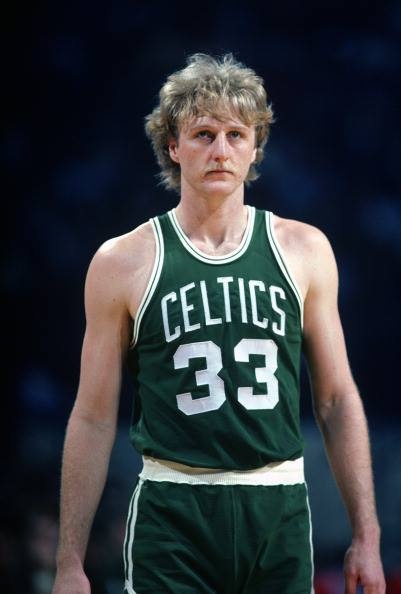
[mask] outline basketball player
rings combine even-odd
[[[155,150],[166,186],[179,190],[180,200],[174,209],[101,246],[90,265],[86,285],[87,327],[83,345],[81,376],[77,397],[68,425],[63,459],[58,569],[54,594],[89,594],[90,586],[83,567],[90,528],[104,485],[115,434],[122,364],[127,359],[137,385],[131,434],[132,443],[143,456],[143,467],[130,504],[124,548],[125,594],[305,594],[314,591],[310,517],[304,476],[299,416],[299,383],[301,348],[305,350],[309,366],[316,419],[322,431],[329,459],[350,519],[353,540],[345,558],[345,593],[355,594],[359,583],[367,594],[384,594],[385,588],[379,550],[379,527],[376,515],[367,425],[361,401],[350,370],[337,305],[337,269],[329,242],[317,228],[244,205],[244,184],[256,178],[256,165],[261,161],[273,116],[261,78],[227,54],[220,60],[196,53],[182,70],[170,75],[160,92],[160,103],[147,118],[146,129]]]

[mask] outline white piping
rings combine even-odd
[[[138,502],[143,482],[140,478],[133,495],[130,510],[130,512],[132,507],[132,515],[129,526],[127,524],[125,541],[124,544],[124,553],[125,551],[126,541],[129,533],[130,534],[126,556],[124,560],[126,572],[125,587],[129,594],[136,594],[132,586],[133,570],[133,556],[132,552],[135,530],[135,526],[137,518],[138,508]]]
[[[168,212],[169,217],[175,231],[182,244],[188,252],[200,261],[211,264],[224,264],[229,263],[239,258],[247,249],[252,238],[255,218],[255,208],[247,205],[248,213],[248,219],[246,228],[243,237],[239,246],[232,252],[223,256],[214,256],[206,254],[197,248],[185,234],[178,220],[174,209]]]
[[[275,235],[273,223],[273,216],[271,212],[266,212],[266,226],[269,242],[278,264],[283,274],[293,291],[299,306],[301,322],[301,326],[303,329],[303,300],[301,296],[302,294],[295,280],[290,273],[285,261],[282,250]]]
[[[151,275],[148,283],[143,295],[135,317],[132,341],[130,347],[133,348],[137,341],[141,322],[144,314],[154,293],[158,283],[162,269],[164,260],[164,244],[163,237],[159,222],[157,218],[155,218],[150,220],[155,238],[156,251],[154,263]]]
[[[309,501],[307,485],[305,485],[306,487],[306,500],[309,516],[309,523],[310,527],[309,534],[310,549],[311,557],[311,594],[315,594],[314,585],[314,555],[312,535],[312,522],[310,505]]]

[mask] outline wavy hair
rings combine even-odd
[[[245,182],[251,182],[259,176],[255,165],[262,161],[264,154],[264,147],[269,137],[270,127],[274,120],[272,106],[268,101],[262,78],[251,69],[236,61],[231,53],[224,55],[220,60],[206,54],[196,53],[188,58],[186,67],[171,74],[159,92],[159,104],[145,119],[145,131],[150,140],[161,170],[160,177],[163,184],[169,189],[180,190],[180,166],[171,159],[169,153],[169,141],[172,137],[177,140],[183,123],[196,116],[207,115],[221,119],[234,112],[247,126],[255,125],[256,139],[256,159],[250,168]]]

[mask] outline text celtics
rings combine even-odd
[[[247,324],[251,324],[266,329],[271,323],[271,330],[278,335],[285,336],[285,328],[286,320],[285,311],[280,307],[287,298],[284,289],[275,285],[267,286],[262,280],[247,280],[230,276],[222,276],[213,281],[202,280],[188,284],[163,296],[161,300],[161,308],[165,338],[168,343],[178,338],[183,334],[197,330],[204,326],[209,326],[237,321]]]

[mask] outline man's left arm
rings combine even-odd
[[[338,277],[335,259],[329,243],[324,235],[317,230],[312,230],[308,252],[308,268],[309,282],[304,307],[304,343],[310,376],[315,416],[323,436],[329,461],[348,513],[352,530],[352,542],[346,554],[344,566],[345,582],[345,594],[356,594],[357,585],[363,585],[365,594],[385,594],[385,583],[380,554],[380,531],[376,510],[368,429],[362,402],[350,370],[342,327],[337,305]]]

